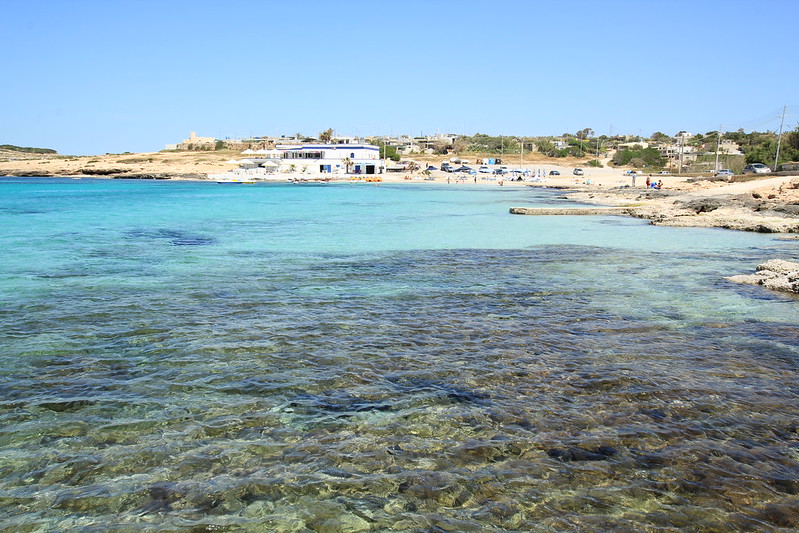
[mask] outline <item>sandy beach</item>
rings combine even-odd
[[[542,177],[517,181],[481,174],[458,179],[455,175],[436,170],[425,176],[420,172],[390,172],[380,175],[383,182],[399,183],[428,181],[456,186],[491,185],[508,187],[531,186],[563,189],[565,197],[584,203],[627,207],[630,215],[651,220],[658,225],[720,227],[739,230],[781,233],[799,233],[799,174],[788,175],[736,176],[732,182],[707,179],[693,175],[638,174],[634,188],[632,177],[624,173],[629,169],[606,167],[596,168],[584,166],[576,159],[554,159],[528,156],[524,161],[507,161],[509,168],[523,167]],[[223,173],[237,167],[228,161],[241,156],[237,151],[164,151],[160,152],[73,156],[26,154],[7,152],[0,154],[0,175],[19,176],[74,176],[144,179],[206,180],[209,174]],[[337,181],[347,181],[358,178],[350,175],[280,173],[274,175],[275,180],[328,178]],[[417,159],[421,167],[429,164],[439,167],[442,158],[425,156]],[[645,188],[646,177],[663,182],[660,190]],[[584,176],[574,176],[573,168],[583,168]],[[550,176],[550,171],[558,171],[560,175]]]

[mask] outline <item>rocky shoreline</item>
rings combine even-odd
[[[752,232],[799,234],[799,177],[787,176],[747,182],[720,185],[703,182],[683,182],[673,189],[661,190],[626,188],[600,188],[580,187],[572,188],[565,198],[584,203],[624,207],[630,216],[650,220],[653,225],[692,227],[715,227]]]
[[[188,180],[199,180],[207,178],[207,174],[193,173],[155,172],[137,172],[124,169],[79,169],[78,171],[69,173],[63,173],[44,171],[4,171],[0,172],[0,176],[7,177],[76,177],[122,179],[163,180],[177,179]]]

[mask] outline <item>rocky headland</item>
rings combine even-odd
[[[776,233],[799,234],[799,176],[779,176],[732,183],[698,180],[678,182],[668,189],[604,188],[580,187],[567,194],[567,198],[580,202],[624,207],[626,213],[632,216],[650,220],[654,225],[673,226],[717,227],[745,231]]]
[[[82,156],[13,152],[0,150],[0,176],[55,177],[84,177],[128,179],[174,179],[193,180],[206,179],[209,173],[223,172],[233,167],[227,161],[241,155],[236,151],[168,151],[145,153],[131,153]]]

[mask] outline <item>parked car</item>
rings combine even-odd
[[[663,170],[657,173],[660,175],[668,175],[672,174],[670,172],[666,170]]]
[[[751,173],[770,173],[771,169],[763,164],[761,163],[753,163],[745,166],[743,172],[744,174]]]
[[[481,173],[490,173],[493,171],[486,166],[480,166],[478,170]]]
[[[553,170],[549,172],[550,177],[551,176],[559,176],[560,174],[560,172],[556,170]]]
[[[734,173],[729,169],[721,169],[714,175],[717,177],[729,177],[734,175]]]
[[[573,175],[580,176],[584,175],[584,173],[583,169],[579,168],[575,168],[573,171]]]

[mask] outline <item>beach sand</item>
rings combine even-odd
[[[625,168],[587,167],[581,159],[553,159],[531,154],[522,162],[506,158],[507,167],[511,169],[521,166],[544,177],[532,181],[515,181],[484,174],[458,179],[455,175],[436,170],[426,177],[420,172],[390,172],[380,175],[384,183],[393,183],[430,181],[458,186],[531,186],[563,189],[566,197],[581,202],[602,205],[631,207],[631,215],[651,220],[654,224],[678,226],[704,226],[763,232],[799,233],[799,174],[775,176],[747,176],[745,181],[715,181],[691,175],[638,174],[634,188]],[[23,176],[78,176],[153,179],[209,179],[207,174],[224,173],[238,166],[228,162],[242,157],[239,151],[170,151],[80,156],[45,155],[14,152],[0,152],[0,175]],[[286,173],[274,174],[274,180],[329,178],[336,181],[347,181],[356,177],[344,175]],[[423,169],[428,164],[439,167],[443,157],[423,156],[415,158]],[[646,189],[646,177],[664,182],[661,190]],[[584,176],[574,176],[573,170],[578,167],[584,169]],[[548,176],[552,170],[560,172],[560,176]],[[470,167],[479,167],[472,156]]]

